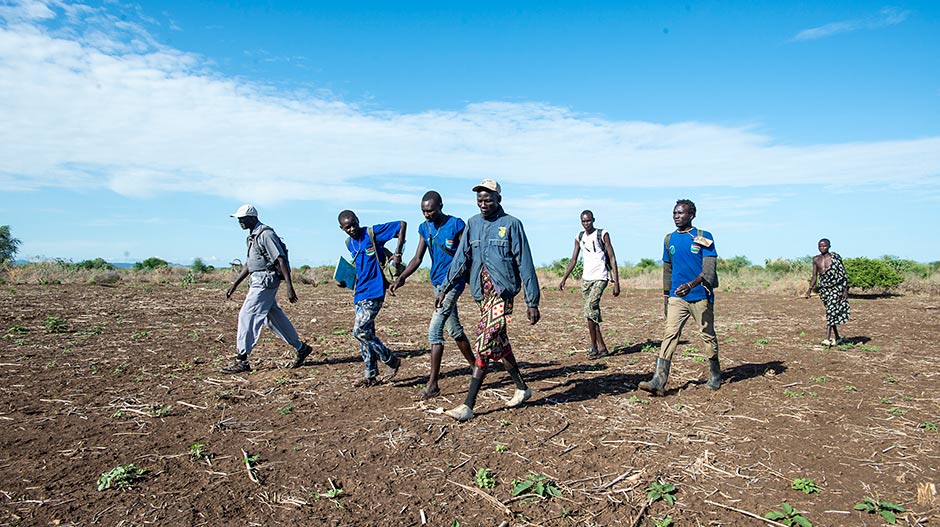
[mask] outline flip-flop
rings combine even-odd
[[[425,400],[433,398],[439,396],[441,392],[440,389],[434,390],[433,392],[429,392],[426,387],[420,391],[418,396],[420,400]]]

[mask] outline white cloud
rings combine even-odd
[[[328,201],[355,195],[360,202],[410,203],[414,198],[405,192],[391,193],[365,178],[397,174],[473,180],[489,176],[508,182],[566,186],[575,178],[602,187],[747,186],[804,183],[842,185],[917,181],[940,174],[940,136],[900,141],[801,146],[782,145],[752,129],[692,122],[671,124],[609,120],[546,104],[487,102],[471,104],[459,111],[429,111],[410,114],[370,111],[318,94],[291,93],[219,75],[200,57],[161,45],[141,26],[83,5],[23,2],[0,12],[6,24],[0,24],[0,153],[0,184],[10,191],[57,187],[109,189],[133,197],[180,190],[265,204],[288,199]],[[54,31],[43,24],[50,16],[58,16]]]
[[[876,14],[868,17],[829,23],[821,26],[803,30],[796,34],[792,39],[796,41],[812,40],[858,30],[875,29],[902,23],[909,17],[910,11],[904,11],[891,7],[885,7]]]

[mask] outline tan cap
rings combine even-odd
[[[229,216],[237,218],[250,217],[257,217],[258,215],[256,208],[250,204],[245,204],[240,206],[236,212]]]
[[[481,183],[471,189],[475,192],[483,191],[494,192],[501,195],[501,188],[500,184],[496,181],[492,179],[484,179]]]

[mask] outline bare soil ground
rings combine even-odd
[[[520,525],[651,526],[668,515],[676,526],[765,525],[744,512],[762,516],[787,501],[817,526],[881,526],[881,517],[852,510],[863,497],[901,503],[907,510],[898,524],[940,524],[940,506],[926,484],[940,484],[940,434],[923,423],[940,423],[938,297],[852,297],[852,320],[843,331],[853,344],[824,350],[823,308],[818,299],[739,293],[720,293],[715,311],[726,383],[717,393],[707,389],[698,336],[688,326],[676,357],[666,398],[651,398],[634,387],[651,375],[661,331],[661,295],[656,291],[626,291],[618,298],[605,296],[603,329],[614,355],[589,361],[578,289],[543,290],[542,322],[529,327],[520,308],[509,332],[534,396],[526,406],[511,410],[503,407],[514,387],[505,372],[492,369],[471,422],[456,423],[436,411],[462,403],[469,372],[451,342],[446,345],[441,397],[424,402],[414,399],[428,373],[426,330],[431,306],[430,285],[411,283],[387,301],[378,323],[380,337],[404,359],[395,382],[361,390],[349,386],[363,371],[356,341],[349,334],[352,322],[351,294],[332,286],[298,285],[299,304],[281,304],[316,351],[302,369],[283,369],[292,351],[266,330],[252,357],[253,373],[227,377],[218,370],[232,359],[239,302],[224,302],[224,284],[121,284],[112,287],[67,285],[5,285],[0,292],[0,428],[0,523],[11,525],[305,525],[476,526]],[[559,497],[512,499],[512,481],[543,474],[562,492]],[[127,490],[96,490],[99,475],[128,462],[147,472]],[[659,479],[677,486],[675,505],[647,501],[646,487]],[[790,488],[795,477],[812,478],[821,491],[810,495]],[[463,322],[471,327],[478,309],[466,293],[461,301]],[[496,487],[480,490],[474,476],[479,468],[490,469]],[[68,322],[58,333],[46,330],[49,316]],[[202,442],[207,458],[193,459],[189,446]],[[243,453],[254,458],[250,475]]]

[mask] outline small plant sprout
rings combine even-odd
[[[317,499],[321,498],[325,498],[329,499],[334,500],[344,494],[344,490],[338,485],[334,484],[333,480],[328,478],[328,483],[330,486],[330,490],[326,491],[326,492],[315,495]]]
[[[660,500],[664,501],[670,505],[674,505],[676,501],[675,493],[678,491],[674,484],[667,483],[662,479],[651,483],[646,489],[648,501],[652,503]]]
[[[500,453],[507,452],[509,449],[508,445],[502,444],[497,444],[495,448],[495,452]]]
[[[157,417],[161,417],[159,418],[165,417],[169,414],[172,408],[172,405],[162,406],[163,407],[154,408],[152,411],[152,416]]]
[[[906,410],[901,408],[895,407],[890,410],[891,415],[898,415],[898,416],[906,414]]]
[[[293,411],[294,407],[292,403],[283,407],[279,410],[279,414],[282,415],[288,415]]]
[[[143,339],[147,337],[148,337],[149,333],[146,331],[142,331],[138,332],[135,332],[131,334],[131,338],[135,340]]]
[[[134,464],[127,464],[125,465],[120,465],[101,475],[97,481],[97,491],[107,490],[112,488],[122,490],[130,487],[136,482],[141,479],[146,472],[146,469],[137,469]]]
[[[795,478],[790,486],[794,490],[802,491],[803,493],[808,494],[819,493],[820,489],[816,485],[812,478]]]
[[[189,448],[189,453],[190,457],[193,461],[197,461],[202,459],[207,456],[205,448],[207,446],[203,443],[198,442],[193,444]]]
[[[768,512],[764,515],[764,518],[781,523],[788,526],[807,527],[813,527],[813,525],[810,521],[800,514],[798,510],[785,502],[781,504],[781,510],[776,510]]]
[[[886,382],[888,383],[892,383],[892,384],[897,382],[897,378],[892,376],[890,376],[886,378]]]
[[[12,325],[8,330],[3,336],[3,339],[10,339],[14,338],[19,335],[22,335],[30,331],[29,328],[22,325]]]
[[[770,339],[766,338],[760,338],[754,343],[759,346],[763,346],[768,344],[770,343]]]
[[[918,428],[930,431],[938,431],[938,427],[935,423],[931,422],[930,422],[919,423]]]
[[[819,376],[815,377],[811,377],[810,380],[815,383],[824,383],[828,381],[828,377],[826,376]]]
[[[44,324],[47,333],[61,333],[66,331],[68,327],[68,324],[65,320],[58,317],[50,316],[45,319]]]
[[[628,400],[628,402],[635,404],[649,404],[649,401],[644,399],[639,398],[637,395],[632,395]]]
[[[891,402],[890,398],[886,397],[882,397],[881,396],[880,401],[882,404],[891,404]]]
[[[848,385],[843,389],[847,392],[857,392],[857,387],[853,385]]]
[[[526,494],[534,494],[542,498],[549,499],[556,496],[561,496],[561,492],[553,481],[548,480],[547,476],[530,473],[522,480],[514,480],[512,483],[512,496],[514,497]]]
[[[492,474],[490,470],[486,468],[481,468],[477,470],[475,477],[477,486],[482,489],[490,489],[495,487],[496,481]]]
[[[897,513],[901,513],[906,512],[905,508],[899,505],[889,501],[877,500],[867,497],[853,507],[855,510],[869,513],[870,514],[880,514],[885,521],[890,524],[895,524],[897,521]]]
[[[673,527],[673,520],[668,516],[661,519],[653,519],[653,523],[654,527]]]

